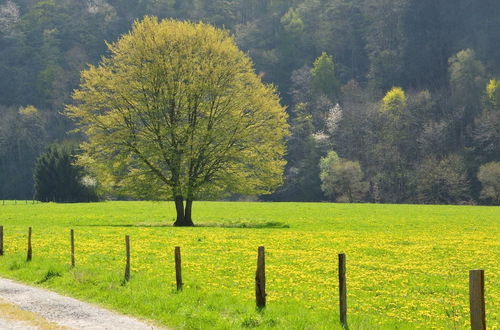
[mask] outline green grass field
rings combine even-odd
[[[199,226],[195,228],[173,228],[174,207],[171,203],[135,202],[111,202],[92,204],[9,204],[0,206],[0,225],[4,225],[5,255],[0,258],[0,272],[2,276],[41,286],[174,328],[199,329],[225,328],[338,329],[337,254],[344,251],[347,256],[348,317],[351,329],[395,328],[399,329],[464,328],[469,327],[468,288],[468,270],[485,268],[487,321],[488,329],[500,329],[500,207],[293,203],[253,203],[199,202],[194,204],[194,220]],[[257,249],[260,244],[266,247],[268,306],[261,314],[255,310],[254,283]],[[176,293],[173,251],[177,245],[182,247],[184,291]],[[124,235],[130,235],[132,251],[132,280],[123,286],[125,254]],[[76,268],[70,268],[69,228],[76,230]],[[33,226],[33,262],[25,262],[28,226]]]

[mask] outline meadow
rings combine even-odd
[[[261,203],[195,202],[194,209],[195,228],[174,228],[170,226],[175,212],[173,204],[165,202],[111,202],[87,204],[8,204],[0,206],[0,225],[4,226],[4,256],[0,258],[0,275],[47,288],[173,328],[198,329],[273,328],[280,329],[340,329],[338,318],[337,253],[344,252],[347,256],[348,320],[351,329],[464,329],[469,327],[468,286],[468,270],[485,269],[487,325],[489,329],[500,329],[500,207],[301,203]],[[254,285],[257,250],[260,245],[266,246],[267,308],[260,313],[255,308]],[[176,292],[173,254],[175,245],[182,248],[184,290]],[[125,263],[124,235],[131,235],[132,280],[126,284],[122,282]],[[28,226],[33,227],[33,261],[25,262]],[[69,231],[75,229],[76,267],[70,268]]]

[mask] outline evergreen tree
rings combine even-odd
[[[98,200],[95,185],[90,177],[86,175],[82,167],[74,164],[77,150],[75,144],[66,142],[67,143],[55,144],[50,145],[46,151],[37,158],[34,171],[35,193],[35,199],[45,202],[47,201],[62,202],[89,202]]]
[[[329,55],[324,51],[314,62],[311,70],[312,80],[312,84],[313,92],[320,95],[322,94],[328,97],[331,101],[335,101],[338,97],[339,84],[335,75],[335,69],[333,59],[333,57]]]

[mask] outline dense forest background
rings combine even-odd
[[[78,86],[80,72],[88,63],[97,64],[106,51],[105,41],[112,42],[129,30],[133,21],[146,15],[208,22],[231,31],[240,47],[250,55],[264,80],[277,86],[288,109],[291,127],[284,184],[277,192],[263,199],[282,201],[319,201],[324,200],[411,203],[496,203],[494,194],[485,192],[484,182],[497,183],[500,154],[500,82],[494,78],[500,76],[500,6],[496,0],[69,0],[0,0],[0,188],[0,198],[27,199],[34,195],[33,171],[36,159],[54,142],[78,139],[77,135],[68,133],[73,127],[62,113],[65,104],[70,103],[72,90]]]

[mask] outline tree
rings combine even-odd
[[[376,200],[386,202],[400,202],[407,201],[411,195],[411,164],[407,156],[412,154],[411,150],[408,146],[415,146],[414,141],[409,141],[410,125],[410,121],[407,103],[407,96],[403,89],[399,87],[394,87],[383,97],[380,107],[380,115],[375,126],[376,142],[373,147],[373,157],[376,169],[375,171],[371,171],[371,179],[376,189],[377,193]]]
[[[262,83],[254,71],[250,59],[238,49],[229,33],[203,23],[195,24],[170,20],[159,21],[153,17],[146,17],[141,21],[136,21],[131,31],[109,46],[110,56],[103,59],[97,67],[93,66],[83,72],[81,87],[72,95],[77,105],[67,106],[67,114],[75,120],[89,140],[83,145],[84,154],[80,158],[79,164],[88,166],[102,184],[128,195],[144,198],[174,198],[177,215],[175,226],[193,226],[191,214],[193,199],[212,198],[229,192],[243,194],[263,194],[272,192],[282,181],[285,148],[284,139],[288,133],[287,116],[273,87]]]
[[[16,107],[6,108],[0,107],[0,112],[2,115],[2,121],[0,121],[0,194],[3,198],[26,199],[33,197],[33,166],[37,157],[44,149],[47,138],[47,118],[43,112],[30,105],[25,107],[15,108]]]
[[[416,88],[426,87],[439,88],[446,82],[447,43],[443,41],[442,35],[443,20],[439,2],[432,0],[406,0],[403,5],[401,16],[401,53],[403,60],[403,71],[405,82],[405,86]]]
[[[98,199],[95,189],[95,185],[88,184],[94,180],[87,176],[83,168],[74,164],[77,151],[75,143],[68,143],[54,144],[50,145],[46,151],[37,158],[34,171],[35,193],[35,199],[42,201],[69,202],[84,202],[97,201]]]
[[[445,204],[452,204],[466,201],[470,198],[469,189],[469,184],[463,158],[458,155],[450,155],[441,159],[430,157],[424,160],[417,170],[417,188],[420,202],[426,203]]]
[[[322,182],[321,187],[326,196],[338,201],[347,201],[350,203],[361,201],[368,188],[367,183],[363,181],[363,174],[359,162],[355,162],[339,158],[335,152],[332,151],[327,154],[327,156],[321,159],[320,164],[321,172],[320,177]]]
[[[483,112],[474,119],[474,128],[472,136],[472,151],[474,152],[477,163],[477,165],[493,161],[500,161],[500,82],[496,79],[492,79],[487,86],[484,99]]]
[[[360,161],[365,167],[372,158],[375,131],[374,126],[377,122],[379,107],[377,102],[372,101],[370,96],[365,89],[361,88],[356,81],[351,81],[342,88],[342,119],[338,124],[333,140],[334,147],[332,149],[339,153],[344,158]],[[327,126],[330,119],[327,117]],[[365,171],[368,168],[364,167]]]
[[[465,108],[466,113],[477,109],[480,103],[481,94],[483,90],[485,81],[484,82],[485,69],[482,63],[477,59],[474,51],[470,49],[465,49],[452,56],[449,60],[450,87],[453,100],[457,106],[460,106]],[[470,113],[469,116],[474,114]]]
[[[336,100],[339,84],[335,75],[335,69],[333,59],[333,57],[329,55],[324,51],[314,62],[311,70],[312,80],[312,85],[313,91],[323,94],[330,98],[332,101]]]
[[[427,157],[432,155],[442,157],[448,152],[448,142],[447,137],[448,131],[447,122],[439,122],[429,121],[424,125],[419,137],[416,139],[417,145],[419,149],[421,155],[426,155]]]
[[[479,170],[478,177],[480,181],[482,186],[481,197],[485,199],[491,199],[496,205],[500,204],[500,162],[491,162],[481,166]]]
[[[321,156],[318,144],[314,135],[315,129],[313,123],[313,117],[308,110],[307,104],[299,102],[293,110],[293,116],[291,134],[288,140],[288,146],[286,174],[286,178],[284,184],[273,197],[278,200],[297,201],[314,201],[321,200],[322,196],[322,192],[320,188],[319,171],[319,161]]]
[[[392,86],[397,85],[402,85],[404,66],[403,56],[401,47],[404,41],[402,31],[404,8],[404,4],[406,0],[373,0],[364,2],[364,11],[369,23],[365,34],[367,51],[370,59],[370,70],[368,76],[370,85],[378,89],[386,90]]]
[[[466,49],[459,52],[449,59],[450,91],[451,89],[452,103],[455,108],[454,114],[455,120],[456,139],[459,145],[463,145],[467,134],[467,127],[472,124],[474,119],[481,111],[481,100],[486,82],[484,79],[485,69],[482,63],[477,59],[474,51],[470,49]]]
[[[500,80],[496,79],[491,79],[486,87],[485,102],[485,109],[488,111],[495,111],[500,112]]]
[[[339,127],[340,122],[342,121],[343,113],[342,109],[339,104],[335,104],[337,105],[329,110],[325,120],[325,125],[329,136],[333,136],[335,134]]]
[[[0,6],[0,38],[3,34],[8,36],[13,34],[13,28],[19,20],[20,15],[19,6],[12,1],[8,0]]]
[[[407,100],[406,95],[403,89],[399,87],[394,87],[389,91],[387,92],[383,99],[382,110],[387,113],[391,116],[397,118],[402,114],[407,105]]]

